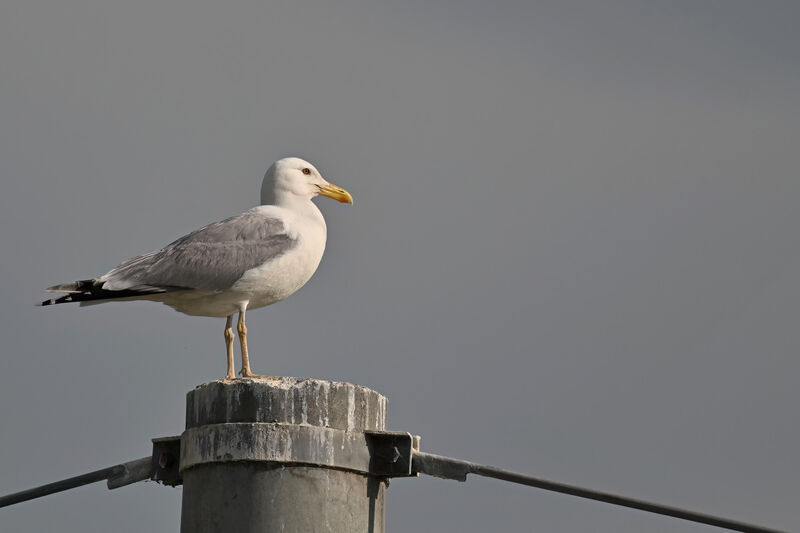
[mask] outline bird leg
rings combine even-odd
[[[232,326],[233,315],[228,315],[226,322],[226,326],[224,332],[227,356],[227,374],[225,378],[227,380],[235,379],[234,359],[233,350],[234,336]]]
[[[265,377],[252,373],[250,368],[247,344],[247,329],[245,323],[245,310],[243,307],[239,314],[239,318],[237,326],[241,348],[242,366],[240,373],[242,377]]]

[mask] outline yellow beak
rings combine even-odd
[[[330,183],[323,185],[318,185],[321,195],[332,198],[343,203],[353,204],[353,199],[350,193],[343,189]]]

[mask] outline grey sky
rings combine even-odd
[[[8,0],[0,5],[0,292],[0,335],[5,341],[0,378],[0,494],[145,455],[151,438],[181,432],[185,392],[226,372],[221,320],[187,317],[153,303],[112,304],[85,309],[32,307],[48,285],[103,273],[132,255],[150,251],[206,223],[238,213],[257,203],[262,175],[271,161],[290,154],[308,158],[330,180],[354,193],[352,209],[321,198],[329,229],[328,251],[315,278],[288,301],[248,314],[249,342],[255,372],[347,380],[388,395],[390,428],[422,434],[422,449],[790,530],[798,530],[800,335],[799,285],[800,111],[800,10],[794,2],[347,2],[29,1]],[[473,477],[466,484],[423,478],[393,481],[388,493],[388,527],[392,531],[699,532],[709,528]],[[0,531],[178,531],[180,490],[141,484],[111,492],[97,485],[0,511]]]

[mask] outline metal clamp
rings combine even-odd
[[[176,486],[182,484],[182,480],[179,467],[180,460],[181,440],[179,436],[152,439],[153,444],[153,448],[150,479],[169,486]]]

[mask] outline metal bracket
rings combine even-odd
[[[153,445],[151,456],[121,464],[112,468],[107,478],[107,485],[109,489],[116,489],[133,483],[150,479],[172,487],[183,483],[178,469],[180,453],[180,436],[152,439]]]
[[[169,486],[175,486],[183,484],[179,468],[180,464],[181,436],[170,437],[156,438],[152,439],[153,444],[152,465],[150,479]]]
[[[413,437],[410,433],[402,432],[374,431],[367,431],[365,434],[370,455],[369,474],[385,477],[409,477],[419,475],[412,471],[412,460],[414,449],[419,447],[419,437]]]

